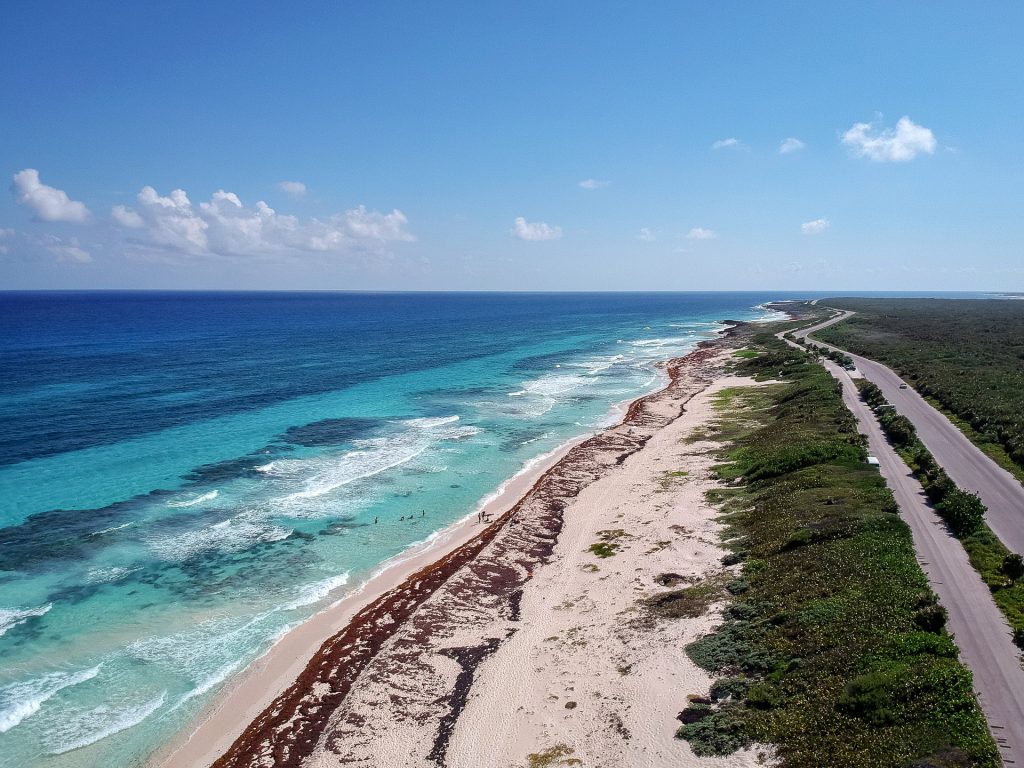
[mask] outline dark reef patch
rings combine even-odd
[[[283,434],[282,439],[292,444],[307,447],[313,447],[343,445],[358,439],[364,439],[376,435],[387,422],[381,419],[356,417],[322,419],[305,425],[291,427]]]

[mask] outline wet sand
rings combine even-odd
[[[707,346],[664,365],[669,378],[666,388],[632,402],[620,423],[580,441],[513,481],[488,508],[499,517],[482,531],[474,517],[445,531],[432,547],[412,554],[354,594],[287,634],[217,699],[194,731],[158,754],[151,764],[161,766],[466,766],[523,764],[527,755],[564,747],[587,757],[586,765],[684,765],[696,760],[685,743],[671,738],[688,694],[704,694],[711,681],[686,658],[681,646],[713,626],[715,613],[619,631],[637,618],[637,600],[658,593],[654,570],[697,581],[722,571],[713,513],[702,500],[709,482],[709,447],[680,439],[710,416],[710,393],[732,380],[721,379],[726,351]],[[614,557],[599,560],[587,548],[609,531],[621,530]],[[591,605],[588,621],[567,627],[568,605]],[[752,752],[700,765],[753,765]],[[658,467],[687,473],[668,484]],[[613,691],[621,706],[606,702],[600,690]]]

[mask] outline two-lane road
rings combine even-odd
[[[902,518],[910,526],[919,562],[948,614],[948,630],[953,634],[963,663],[971,670],[980,704],[1006,765],[1024,762],[1024,674],[1020,662],[1020,650],[1013,644],[1009,627],[986,586],[972,566],[960,542],[950,535],[929,504],[920,484],[886,438],[873,412],[860,398],[849,372],[827,359],[824,365],[842,385],[844,403],[857,419],[860,431],[868,438],[869,450],[879,461],[879,469],[894,494]]]
[[[861,375],[878,386],[888,401],[913,423],[922,442],[958,486],[979,496],[989,510],[985,520],[1002,542],[1014,552],[1024,553],[1024,486],[977,447],[940,412],[933,407],[915,390],[909,386],[891,369],[875,361],[838,349],[853,359]],[[822,328],[842,321],[854,313],[845,310],[842,315],[793,333],[801,338]],[[814,340],[817,344],[836,349],[830,345]]]

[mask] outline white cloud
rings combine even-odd
[[[728,138],[715,141],[712,145],[712,149],[716,150],[728,148],[735,149],[745,149],[747,148],[745,144],[739,140],[733,137]]]
[[[595,190],[608,187],[610,185],[610,181],[593,179],[587,179],[579,182],[580,187],[587,190]]]
[[[916,124],[908,117],[904,115],[897,123],[895,129],[889,128],[875,132],[873,123],[856,123],[842,135],[842,143],[852,148],[855,154],[879,162],[906,162],[912,160],[920,153],[931,154],[936,150],[937,142],[934,135],[930,129]]]
[[[13,229],[7,228],[0,228],[0,255],[8,254],[8,247],[4,241],[14,236],[15,232]]]
[[[145,186],[138,195],[135,209],[117,205],[110,214],[116,223],[135,232],[132,242],[139,247],[199,256],[279,256],[300,252],[342,253],[360,250],[379,250],[389,243],[415,240],[406,229],[407,219],[401,211],[395,210],[388,214],[367,210],[363,205],[325,219],[301,220],[294,216],[279,214],[262,200],[247,208],[235,193],[219,190],[208,201],[194,205],[184,190],[178,189],[163,197],[153,187]]]
[[[700,227],[695,227],[690,230],[686,236],[688,239],[697,240],[707,240],[716,238],[716,233],[712,230]]]
[[[642,227],[636,237],[638,240],[646,242],[653,242],[657,240],[655,233],[650,229],[646,227]]]
[[[522,240],[531,241],[543,241],[560,239],[562,236],[562,229],[558,226],[553,227],[543,222],[527,222],[524,217],[517,217],[514,222],[514,227],[510,230],[513,235]]]
[[[789,137],[782,141],[779,147],[778,154],[789,154],[805,148],[805,143],[798,139],[793,137]]]
[[[84,203],[71,200],[64,191],[41,183],[38,170],[27,168],[13,175],[12,191],[16,194],[17,202],[31,208],[37,220],[51,222],[65,222],[82,223],[88,220],[90,213]]]
[[[65,263],[87,263],[92,262],[91,254],[81,247],[77,238],[63,239],[53,235],[47,235],[40,242],[46,250],[56,257],[57,261]]]
[[[307,191],[307,187],[304,183],[296,181],[282,181],[277,185],[280,190],[293,197],[301,197],[305,195]]]
[[[144,219],[137,213],[129,209],[122,205],[115,205],[111,211],[111,217],[115,223],[123,227],[136,229],[144,227]]]
[[[821,218],[806,222],[801,224],[801,232],[805,235],[811,235],[820,234],[830,227],[830,221],[825,218]]]

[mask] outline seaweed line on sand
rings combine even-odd
[[[389,690],[388,703],[399,715],[421,722],[433,718],[439,725],[427,759],[443,767],[448,737],[467,698],[476,666],[493,653],[515,629],[508,626],[495,637],[478,636],[478,644],[459,648],[443,647],[443,640],[468,627],[480,626],[482,632],[494,632],[493,619],[517,622],[522,586],[551,555],[562,527],[562,510],[582,489],[643,447],[653,434],[680,414],[666,415],[650,407],[663,397],[678,397],[682,386],[704,387],[715,374],[720,347],[717,342],[704,342],[693,353],[664,363],[670,382],[662,389],[633,401],[620,423],[578,444],[540,477],[524,497],[471,540],[415,574],[358,612],[344,629],[324,642],[298,678],[253,720],[213,768],[238,768],[270,765],[297,768],[319,747],[335,754],[340,762],[359,763],[359,748],[368,748],[373,736],[364,726],[367,715],[344,705],[358,677]],[[454,680],[439,679],[430,657],[445,656],[460,668]]]

